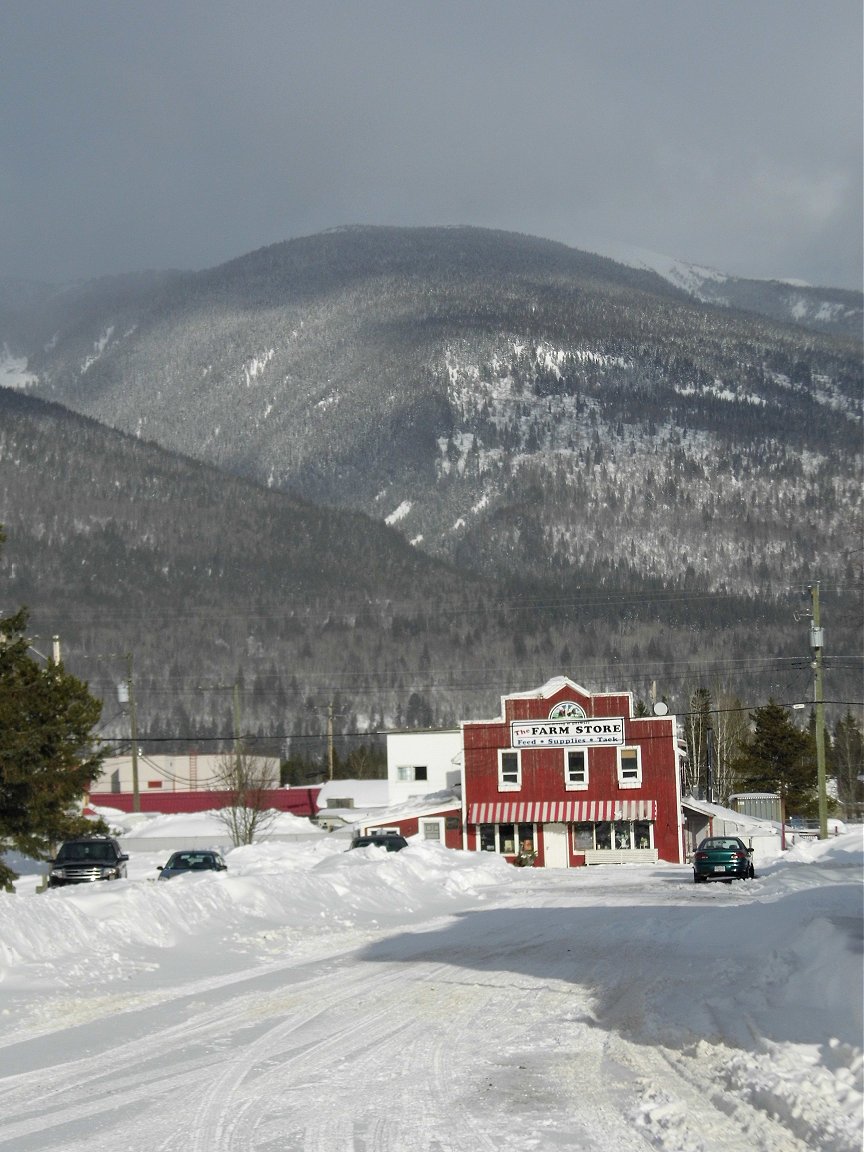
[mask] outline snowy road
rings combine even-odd
[[[230,875],[156,885],[132,879],[107,893],[90,890],[15,897],[0,991],[0,1151],[21,1152],[459,1152],[463,1150],[626,1149],[857,1152],[860,1145],[861,837],[847,851],[795,865],[785,860],[751,884],[693,886],[687,868],[632,866],[544,874],[420,846],[389,858],[373,849],[356,853],[255,860],[253,848],[236,854]],[[69,946],[66,966],[49,957],[31,939],[53,922]]]

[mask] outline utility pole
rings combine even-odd
[[[133,679],[133,656],[130,651],[127,655],[127,679],[128,699],[130,715],[132,778],[133,795],[132,804],[133,813],[140,813],[140,796],[138,770],[138,745],[137,718]]]
[[[709,715],[706,734],[706,799],[708,803],[713,803],[714,779],[714,733],[712,723]]]
[[[814,674],[815,731],[816,743],[818,804],[820,829],[819,833],[820,839],[826,839],[828,834],[827,823],[827,794],[826,777],[822,657],[824,637],[820,622],[819,583],[817,582],[811,586],[812,610],[810,641],[813,654],[812,666]]]
[[[329,780],[333,781],[334,769],[333,725],[333,706],[332,701],[328,705],[327,736],[328,748],[328,774]]]
[[[235,757],[240,758],[242,741],[241,734],[241,696],[239,680],[235,680],[232,689],[234,742]]]

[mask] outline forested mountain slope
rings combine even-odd
[[[86,641],[101,605],[134,606],[139,622],[170,602],[179,622],[142,642],[156,676],[161,651],[182,662],[176,683],[206,674],[226,685],[270,648],[274,684],[297,676],[288,722],[295,725],[320,668],[328,696],[341,675],[356,686],[351,711],[375,722],[403,720],[412,694],[423,696],[438,722],[496,711],[498,691],[529,686],[561,671],[602,686],[681,692],[684,683],[730,669],[765,696],[778,687],[752,661],[804,657],[794,695],[802,699],[807,684],[806,629],[794,617],[809,582],[821,581],[835,655],[849,662],[861,652],[862,348],[849,329],[861,296],[849,293],[823,312],[822,331],[768,318],[771,293],[741,311],[743,296],[710,305],[660,276],[535,238],[475,229],[355,228],[278,244],[203,273],[156,273],[103,280],[58,292],[36,284],[0,292],[0,337],[11,382],[137,438],[137,444],[45,407],[14,431],[11,393],[4,402],[6,495],[0,514],[18,525],[7,550],[26,601],[80,608],[81,644],[109,644],[109,629]],[[251,619],[289,618],[296,605],[310,627],[297,642]],[[200,604],[239,622],[227,638],[192,625]],[[150,470],[171,475],[170,534],[157,530],[168,509],[147,485]],[[404,612],[378,614],[367,630],[357,597],[405,603]],[[860,672],[841,667],[843,700],[860,699]],[[328,608],[348,618],[355,650],[326,622]],[[287,508],[303,518],[303,530],[281,523]],[[195,716],[210,725],[217,709],[210,703]],[[231,538],[231,565],[217,563]],[[32,472],[7,467],[18,457]],[[297,553],[286,540],[307,539]],[[158,454],[155,443],[185,459]]]
[[[393,524],[419,548],[488,575],[540,580],[576,573],[597,583],[617,574],[674,581],[687,573],[715,589],[754,591],[765,584],[844,575],[860,523],[861,345],[847,336],[817,333],[697,302],[658,276],[534,238],[470,229],[363,229],[349,229],[272,246],[206,273],[143,278],[79,289],[64,328],[57,300],[43,317],[43,341],[27,355],[33,390],[111,426],[311,501],[357,509]]]
[[[233,731],[234,685],[242,685],[242,730],[279,751],[290,736],[295,754],[319,752],[330,708],[343,750],[388,726],[430,726],[497,714],[501,692],[531,688],[564,671],[594,689],[627,687],[646,700],[653,687],[681,711],[697,685],[736,694],[748,705],[769,698],[806,699],[810,682],[806,623],[795,617],[807,603],[798,593],[775,598],[712,594],[694,585],[672,589],[650,580],[617,589],[572,585],[524,591],[459,573],[411,548],[394,532],[360,514],[317,508],[125,436],[53,405],[0,388],[0,520],[9,536],[0,558],[5,610],[29,605],[34,648],[48,654],[53,633],[60,635],[65,665],[105,699],[104,734],[128,738],[129,719],[117,701],[117,685],[127,677],[132,656],[141,741],[152,750],[193,744],[205,750]],[[825,681],[828,699],[854,700],[857,642],[854,596],[832,587],[822,591],[832,659]]]

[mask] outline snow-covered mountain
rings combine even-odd
[[[367,513],[398,528],[418,548],[474,571],[531,580],[698,580],[704,587],[755,591],[776,576],[787,582],[844,574],[860,508],[861,344],[846,335],[773,322],[763,315],[697,301],[692,293],[731,284],[694,271],[665,277],[534,238],[474,229],[357,228],[272,246],[205,273],[102,281],[55,297],[30,319],[27,348],[0,332],[28,389],[114,427],[273,488]]]
[[[290,693],[297,724],[316,675],[317,644],[326,647],[331,670],[374,669],[365,715],[398,719],[418,684],[433,681],[445,721],[465,715],[470,690],[455,686],[480,662],[499,670],[492,693],[541,681],[589,655],[604,686],[617,662],[643,683],[660,667],[668,684],[691,657],[761,684],[773,675],[735,663],[754,648],[790,661],[807,643],[788,601],[815,579],[823,583],[830,617],[839,700],[859,699],[854,662],[861,649],[862,342],[838,326],[820,330],[701,300],[661,275],[535,238],[483,230],[356,228],[274,245],[209,271],[112,278],[59,291],[0,292],[0,347],[6,347],[6,397],[55,402],[136,439],[141,452],[83,425],[5,405],[0,517],[28,540],[9,587],[27,603],[69,607],[83,644],[108,644],[111,620],[98,613],[103,604],[138,603],[143,619],[169,603],[179,622],[170,629],[184,677],[204,644],[216,680],[234,678],[238,663],[278,649],[274,686],[286,667],[299,670]],[[206,592],[214,612],[232,620],[243,602],[218,670],[218,642],[187,608]],[[280,501],[303,498],[303,547],[294,551]],[[159,634],[146,629],[140,641],[156,674],[161,656]],[[100,638],[85,638],[75,606],[87,603]],[[339,582],[316,591],[316,571],[339,574]],[[278,603],[298,616],[263,625]],[[418,561],[445,561],[450,568],[407,564],[405,541]],[[430,621],[429,606],[447,600],[453,612]],[[372,516],[385,536],[364,530]],[[156,461],[154,444],[175,455]],[[335,518],[333,506],[362,518]]]
[[[800,281],[776,280],[756,280],[731,276],[717,270],[654,252],[650,250],[609,244],[604,246],[603,252],[611,258],[631,267],[653,271],[700,302],[757,313],[777,321],[790,323],[820,331],[842,333],[861,338],[863,320],[861,294],[847,290],[813,286]]]

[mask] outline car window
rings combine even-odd
[[[56,858],[61,861],[66,860],[108,860],[116,858],[112,845],[98,842],[76,842],[63,844]]]

